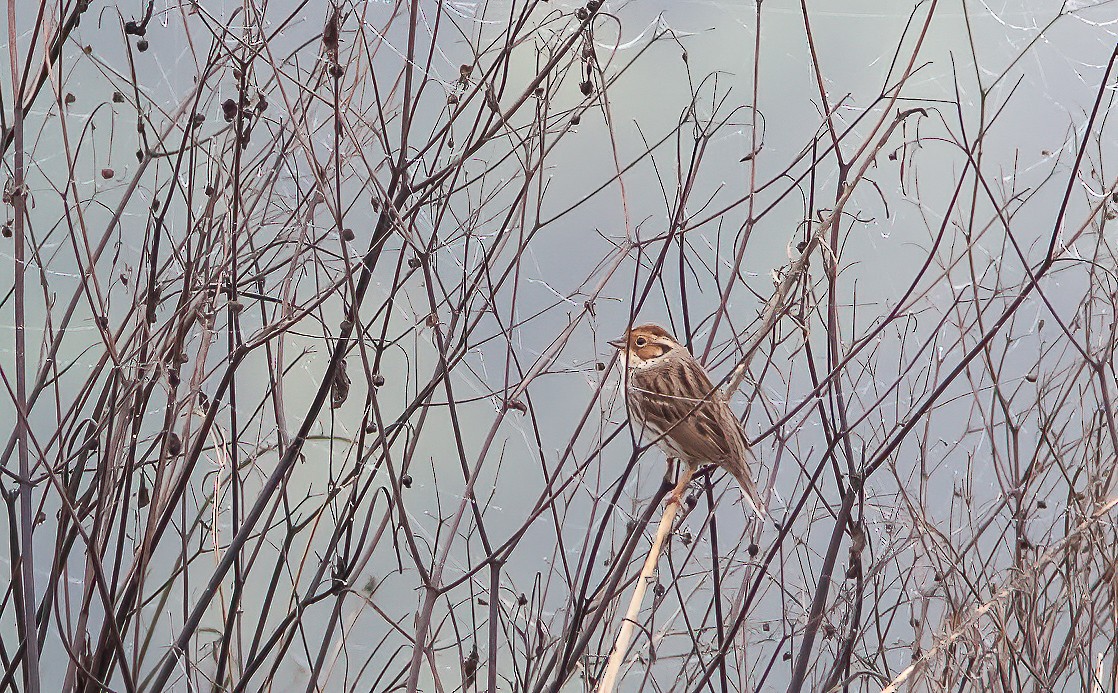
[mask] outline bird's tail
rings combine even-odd
[[[745,500],[751,507],[758,517],[763,518],[767,517],[767,513],[750,473],[748,466],[744,464],[736,464],[734,465],[727,465],[728,469],[736,479],[741,487],[744,493]]]

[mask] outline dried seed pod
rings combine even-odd
[[[224,120],[227,122],[231,122],[236,118],[239,108],[236,101],[231,98],[227,98],[222,104],[222,109]]]
[[[331,409],[337,409],[342,406],[348,397],[350,389],[351,382],[346,370],[346,359],[341,359],[338,364],[338,367],[331,383]]]
[[[340,24],[340,15],[339,8],[335,7],[327,21],[322,34],[322,40],[324,48],[328,55],[336,56],[339,48]]]

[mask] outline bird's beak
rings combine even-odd
[[[620,338],[606,342],[611,346],[619,350],[625,350],[627,347],[627,341],[623,338]]]

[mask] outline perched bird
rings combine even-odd
[[[765,515],[748,466],[749,453],[743,430],[721,392],[713,386],[703,367],[668,331],[656,324],[644,324],[631,329],[626,336],[608,343],[620,351],[626,366],[625,387],[627,404],[631,418],[638,424],[643,437],[656,443],[668,456],[686,462],[691,474],[704,464],[715,464],[729,471],[742,487],[747,501],[759,516]],[[678,487],[668,502],[678,502],[683,488]]]

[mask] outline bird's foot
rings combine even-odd
[[[678,504],[682,507],[682,497],[683,491],[678,489],[672,491],[667,497],[664,503],[665,509],[671,506],[673,503]]]

